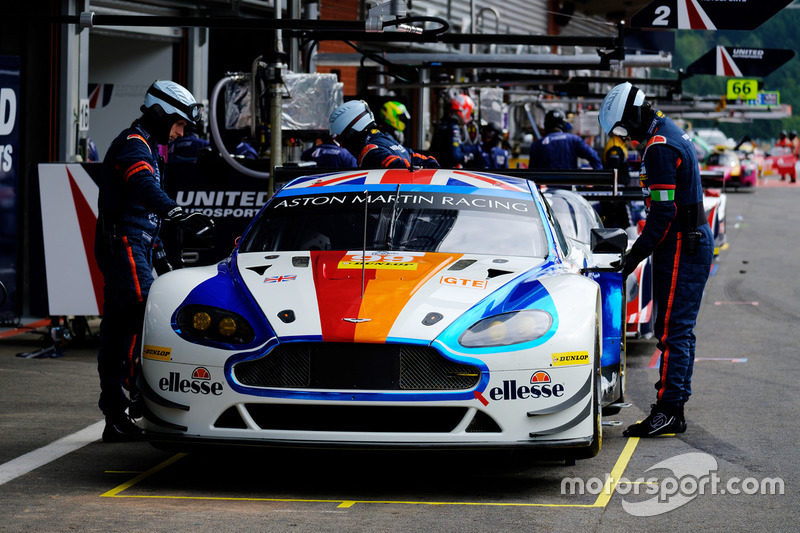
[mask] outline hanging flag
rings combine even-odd
[[[689,75],[700,74],[735,77],[765,77],[793,58],[795,54],[794,50],[784,49],[768,49],[737,47],[728,47],[719,46],[708,52],[689,66],[686,71]]]
[[[655,0],[636,13],[631,20],[631,28],[668,29],[721,30],[754,30],[789,4],[793,0]]]

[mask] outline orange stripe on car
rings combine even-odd
[[[392,327],[403,309],[418,290],[434,276],[462,256],[461,254],[426,253],[424,257],[415,257],[418,267],[416,271],[389,269],[374,269],[374,278],[368,280],[358,317],[371,319],[370,321],[356,324],[353,342],[385,342]],[[420,275],[414,284],[412,277],[415,272]]]

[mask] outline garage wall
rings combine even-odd
[[[438,16],[448,19],[451,24],[451,31],[456,31],[464,33],[498,33],[521,34],[546,34],[548,17],[547,8],[548,0],[507,0],[503,1],[493,0],[475,0],[471,2],[463,0],[428,0],[424,2],[414,2],[414,12],[434,16]],[[475,31],[469,27],[471,8],[476,18],[482,11],[482,22]],[[494,14],[495,10],[499,17],[499,31],[497,31],[497,18]]]
[[[96,143],[101,161],[104,156],[112,140],[135,119],[141,115],[140,108],[143,102],[145,93],[150,84],[157,79],[170,79],[172,75],[172,43],[122,37],[93,35],[90,39],[89,79],[90,119],[89,137]]]

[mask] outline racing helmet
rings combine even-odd
[[[564,114],[561,110],[555,109],[547,110],[544,121],[544,128],[547,133],[553,131],[557,128],[563,131],[567,131],[571,129],[571,125],[567,122]]]
[[[474,102],[467,94],[458,94],[450,100],[451,110],[453,111],[460,117],[464,124],[468,123],[471,121],[474,108]]]
[[[641,90],[627,81],[612,88],[601,103],[598,119],[603,130],[609,135],[613,134],[622,137],[631,137],[631,134],[642,128],[642,109],[645,104],[645,95]]]
[[[500,127],[498,127],[496,123],[491,122],[483,126],[482,131],[482,137],[485,142],[496,142],[500,141],[504,137],[504,133]]]
[[[361,100],[353,100],[345,103],[335,109],[330,116],[329,121],[329,129],[331,136],[335,141],[338,138],[346,138],[353,132],[360,132],[366,130],[369,126],[375,122],[374,115],[365,101]]]
[[[162,117],[168,117],[172,123],[182,118],[194,127],[199,120],[202,104],[198,104],[192,94],[182,86],[172,81],[166,80],[157,80],[147,89],[142,110],[156,110],[156,114]]]
[[[610,135],[604,150],[607,151],[617,148],[618,149],[626,154],[627,154],[627,148],[624,140],[618,136],[614,135]]]
[[[481,143],[481,135],[478,126],[474,120],[465,125],[466,133],[466,139],[467,144],[475,145]]]
[[[411,117],[405,105],[396,101],[388,101],[383,104],[381,111],[381,115],[387,125],[398,131],[404,131],[406,124],[403,119],[410,120]]]

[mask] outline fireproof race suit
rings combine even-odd
[[[323,168],[355,168],[358,166],[355,158],[343,147],[333,144],[319,144],[304,151],[301,155],[301,160],[306,161],[312,161],[316,162],[318,167]]]
[[[99,212],[95,242],[95,255],[104,279],[103,319],[101,323],[98,368],[101,383],[100,408],[108,417],[123,412],[128,402],[123,389],[133,390],[137,372],[140,337],[146,299],[153,280],[152,268],[155,254],[163,253],[159,236],[161,221],[177,204],[161,189],[161,174],[158,146],[150,134],[138,122],[125,130],[113,141],[104,160],[99,190],[98,208]]]
[[[641,164],[640,179],[648,208],[648,212],[642,232],[631,248],[625,263],[627,271],[652,253],[654,257],[654,285],[656,293],[657,313],[655,331],[661,356],[660,375],[656,385],[658,402],[682,406],[691,395],[691,382],[695,352],[695,336],[693,331],[713,257],[713,236],[704,213],[702,188],[696,152],[689,136],[672,121],[659,111],[648,132]]]
[[[462,134],[463,126],[460,120],[456,117],[451,115],[445,118],[436,125],[431,144],[431,152],[444,168],[464,168],[469,160],[469,155],[464,148],[463,140],[466,136]]]
[[[376,129],[372,129],[367,135],[364,146],[358,157],[358,164],[360,168],[411,168],[411,166],[425,168],[439,168],[439,164],[435,158],[419,154],[403,146],[393,137]]]
[[[574,134],[557,131],[546,135],[533,143],[530,148],[530,169],[579,169],[578,157],[588,160],[592,169],[602,169],[602,163],[597,153],[580,137]]]

